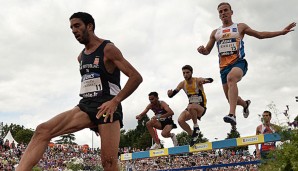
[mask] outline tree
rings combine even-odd
[[[263,171],[271,170],[272,171],[297,171],[298,169],[298,159],[297,161],[298,155],[298,129],[296,129],[289,131],[286,127],[277,133],[281,134],[280,135],[283,143],[275,150],[270,152],[269,157],[270,157],[275,160],[269,160],[262,164],[260,168]]]
[[[178,134],[177,135],[177,140],[179,145],[189,145],[189,143],[191,140],[191,136],[190,136],[184,131]],[[204,137],[203,136],[203,135],[200,131],[199,136],[196,142],[197,143],[203,143],[208,141],[208,139]]]
[[[72,133],[68,133],[70,134],[66,134],[59,136],[62,138],[55,141],[57,144],[69,144],[74,145],[78,144],[74,142],[75,140],[76,139],[74,134]]]
[[[16,137],[14,137],[16,141],[20,143],[22,142],[26,144],[28,144],[30,141],[34,133],[34,131],[30,129],[25,129],[18,131],[15,136]]]
[[[151,146],[151,137],[147,129],[146,124],[149,120],[148,116],[147,115],[142,118],[142,119],[138,121],[138,124],[135,129],[131,129],[126,132],[124,131],[126,130],[121,130],[120,135],[120,143],[119,147],[121,148],[125,147],[129,147],[142,149],[146,149],[146,148]]]
[[[225,139],[239,138],[240,136],[240,134],[237,130],[236,126],[232,126],[230,133],[227,133],[227,138]],[[228,149],[235,151],[240,150],[248,150],[248,146],[245,146],[241,147],[234,147]]]

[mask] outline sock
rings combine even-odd
[[[233,114],[229,114],[228,116],[236,118],[237,117]]]
[[[194,123],[194,127],[198,127],[200,126],[196,123],[195,125]]]

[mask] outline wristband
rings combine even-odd
[[[210,84],[211,82],[212,84],[213,80],[212,78],[206,78],[207,82],[208,80]]]
[[[171,96],[170,94],[169,96],[171,98],[177,94],[178,92],[175,88]]]

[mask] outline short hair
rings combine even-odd
[[[193,73],[193,69],[190,65],[186,65],[182,67],[182,70],[186,70],[185,69],[192,71],[190,72]]]
[[[232,9],[230,4],[226,2],[223,2],[219,4],[217,8],[217,10],[220,6],[224,5],[228,5],[231,11]]]
[[[95,25],[94,18],[89,13],[83,12],[78,12],[76,13],[75,13],[72,15],[71,16],[69,19],[70,20],[74,18],[78,18],[81,19],[86,26],[89,24],[92,24],[93,26],[93,32],[95,29]]]
[[[271,118],[271,112],[266,110],[267,111],[262,112],[264,113],[268,113]]]
[[[151,96],[158,97],[158,93],[156,92],[150,92],[148,96]]]

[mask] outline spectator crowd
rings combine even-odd
[[[239,150],[237,151],[221,149],[211,151],[167,156],[123,161],[119,161],[120,168],[124,171],[130,171],[149,170],[147,171],[185,168],[218,164],[235,163],[239,162],[252,161],[256,160],[255,155],[251,155],[248,151],[244,150],[245,151]],[[90,148],[86,149],[81,146],[73,145],[66,145],[56,144],[48,147],[42,158],[39,162],[36,167],[43,171],[62,171],[69,170],[67,167],[69,163],[75,159],[82,159],[83,166],[83,170],[100,170],[101,166],[100,153],[100,149],[96,148],[94,149]],[[0,139],[0,171],[13,171],[15,166],[17,165],[20,160],[22,154],[27,147],[22,142],[15,146],[15,143]],[[213,168],[208,170],[229,170],[252,171],[257,170],[257,166],[253,164],[240,166],[233,166],[221,168]],[[129,153],[149,150],[149,146],[147,149],[126,148],[119,148],[119,156],[123,153]]]

